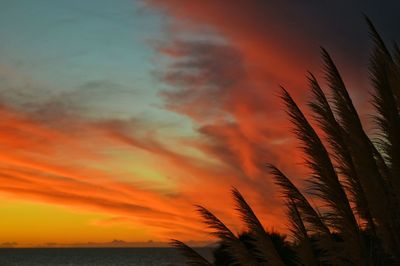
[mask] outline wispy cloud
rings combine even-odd
[[[155,78],[166,88],[159,92],[157,102],[162,104],[158,119],[150,119],[146,111],[134,113],[124,112],[122,105],[140,109],[143,99],[140,90],[133,90],[124,83],[115,80],[119,73],[113,72],[114,76],[88,80],[73,90],[58,90],[49,88],[11,67],[0,64],[0,185],[0,192],[11,198],[61,205],[76,209],[107,213],[112,218],[93,222],[93,226],[108,226],[118,224],[130,224],[148,229],[154,238],[164,240],[173,236],[183,240],[207,238],[192,205],[200,203],[214,211],[236,229],[241,229],[230,207],[229,190],[232,185],[238,187],[267,225],[284,231],[280,200],[265,168],[267,163],[275,163],[292,176],[297,177],[305,173],[301,166],[292,168],[287,166],[302,162],[302,155],[294,148],[298,145],[291,136],[289,123],[276,94],[279,84],[286,85],[301,104],[307,101],[305,75],[306,69],[319,69],[318,46],[326,44],[338,54],[339,63],[345,63],[344,69],[352,75],[348,81],[353,87],[360,103],[367,90],[361,89],[366,83],[360,76],[360,66],[353,62],[364,59],[366,47],[358,41],[368,37],[361,34],[362,21],[353,18],[356,7],[352,5],[343,16],[356,25],[353,29],[336,24],[337,18],[323,14],[327,7],[338,13],[341,4],[316,3],[312,4],[289,4],[285,1],[253,1],[251,6],[247,1],[191,1],[183,5],[177,0],[149,0],[148,7],[159,10],[167,16],[166,38],[156,43],[155,51],[163,60]],[[348,47],[331,38],[339,35],[350,41]],[[173,112],[176,116],[174,121],[163,118]],[[92,13],[101,20],[108,19],[101,13]],[[156,109],[161,106],[150,105]]]

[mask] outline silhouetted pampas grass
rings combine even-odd
[[[220,247],[214,252],[215,258],[213,265],[400,265],[400,57],[400,50],[396,44],[393,53],[388,49],[370,20],[366,18],[374,45],[370,60],[370,76],[374,89],[372,98],[374,123],[379,132],[377,139],[373,140],[366,133],[343,80],[333,60],[327,51],[322,48],[321,53],[325,67],[325,77],[331,97],[327,97],[316,78],[310,73],[308,78],[313,99],[309,103],[315,123],[325,134],[324,141],[318,134],[289,93],[282,87],[281,98],[285,104],[288,116],[293,125],[293,132],[300,141],[306,159],[305,163],[310,171],[310,176],[307,180],[312,196],[316,197],[327,207],[322,214],[311,204],[307,198],[278,167],[271,165],[267,167],[286,200],[287,212],[292,240],[288,242],[279,234],[267,232],[251,208],[237,189],[232,190],[238,212],[248,231],[237,236],[221,221],[205,208],[198,206],[198,210],[214,236],[220,240]],[[188,265],[211,265],[207,261],[189,247],[176,240],[173,245],[178,247],[188,259]]]

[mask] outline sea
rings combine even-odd
[[[131,266],[135,265],[140,266],[144,265],[155,266],[181,266],[185,265],[185,260],[176,249],[172,248],[2,248],[0,251],[0,266],[57,266],[73,266],[77,265],[92,266]],[[195,249],[206,258],[211,259],[211,249],[206,248]]]

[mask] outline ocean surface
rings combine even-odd
[[[10,248],[0,249],[0,266],[28,266],[33,265],[37,266],[41,265],[48,266],[73,266],[77,265],[104,266],[119,265],[123,266],[128,265],[154,265],[161,266],[184,265],[184,258],[173,248],[28,248],[24,249]],[[211,259],[211,250],[206,248],[201,248],[196,250],[206,257]]]

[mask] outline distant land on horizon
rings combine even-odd
[[[33,244],[32,245],[20,244],[16,242],[4,242],[0,244],[0,248],[166,248],[172,246],[167,242],[154,241],[150,240],[146,242],[131,242],[122,240],[114,239],[113,241],[107,242],[98,242],[76,243],[46,243],[37,245]],[[187,243],[191,246],[201,248],[213,247],[215,244],[214,242],[200,241],[188,241]]]

